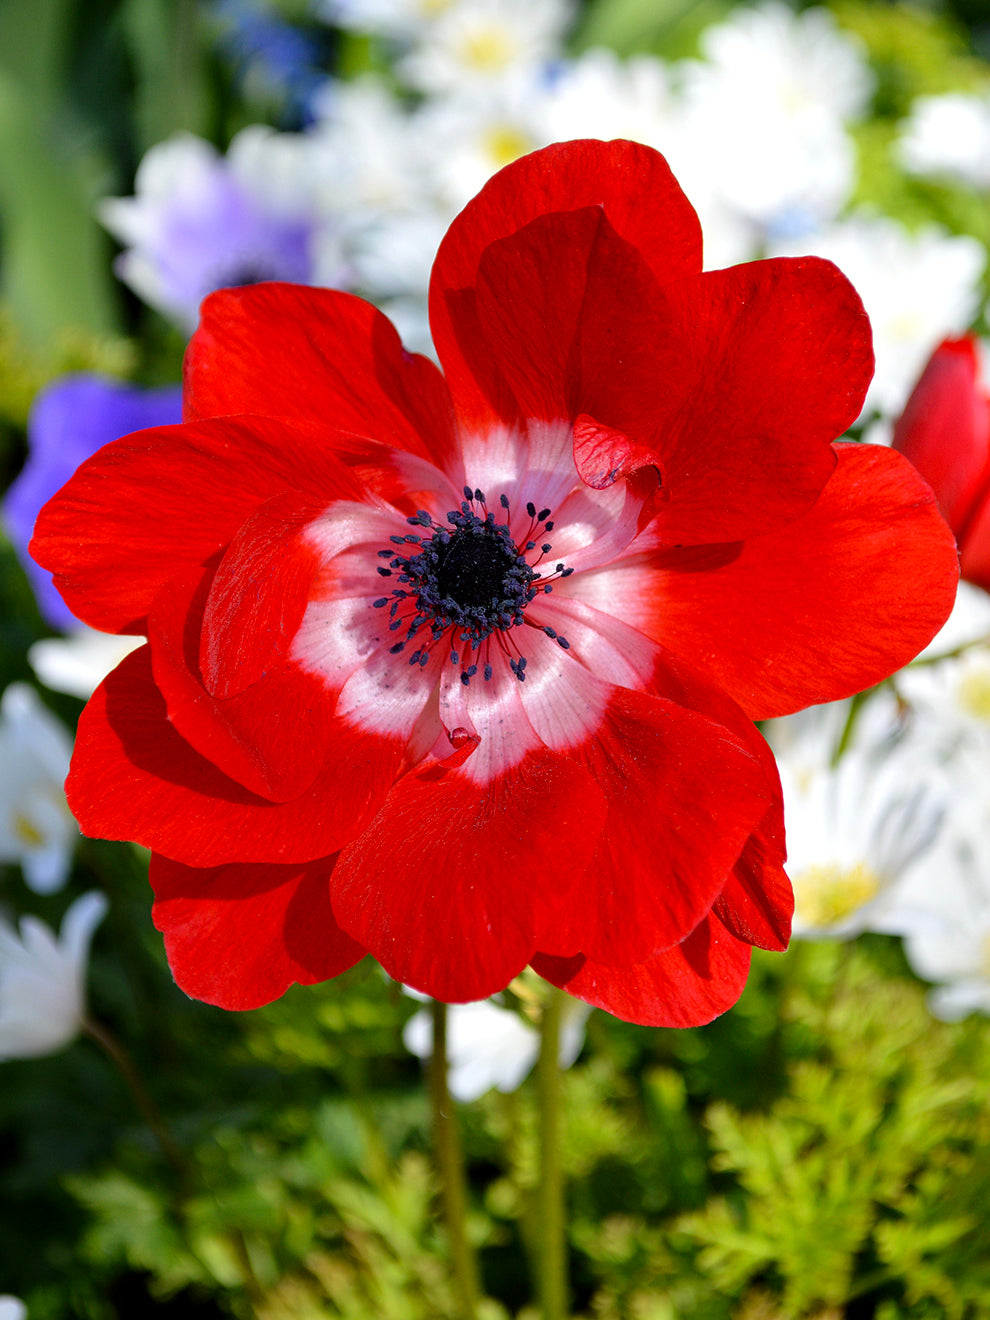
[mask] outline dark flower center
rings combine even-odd
[[[508,654],[511,649],[505,636],[509,630],[526,623],[525,608],[540,592],[549,593],[553,585],[536,567],[553,546],[529,538],[552,531],[549,508],[538,512],[532,503],[526,505],[531,524],[521,545],[513,541],[508,522],[509,501],[503,494],[499,500],[507,521],[500,523],[487,507],[483,492],[466,487],[460,509],[446,514],[446,525],[437,524],[425,510],[406,520],[412,526],[426,529],[427,535],[409,533],[390,537],[396,549],[377,552],[390,563],[377,569],[382,577],[398,579],[391,595],[373,601],[376,608],[390,607],[390,630],[406,629],[405,637],[390,648],[393,654],[401,653],[425,626],[430,631],[424,642],[409,657],[409,664],[427,664],[432,644],[456,628],[456,640],[467,644],[462,653],[466,661],[486,643],[483,677],[491,679],[488,642],[493,636]],[[520,681],[525,679],[526,658],[519,653],[509,656],[509,665]],[[460,677],[466,685],[477,671],[477,664],[465,664]],[[549,578],[566,577],[573,571],[558,563]],[[569,644],[552,629],[541,629],[566,650]],[[461,664],[461,654],[455,645],[451,653],[452,664]],[[531,564],[527,556],[539,548],[539,554]]]
[[[519,555],[504,526],[490,527],[472,515],[472,521],[459,528],[448,538],[445,533],[436,535],[418,558],[430,560],[429,567],[423,562],[414,566],[421,571],[424,586],[441,600],[464,612],[485,614],[501,606],[509,607],[537,576]]]

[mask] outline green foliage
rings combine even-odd
[[[985,1022],[950,1027],[932,1020],[924,1006],[922,989],[905,978],[881,979],[862,950],[825,948],[806,960],[824,966],[830,954],[836,975],[830,992],[819,997],[813,984],[794,983],[782,1005],[785,1020],[816,1041],[815,1056],[793,1063],[787,1091],[764,1113],[743,1115],[723,1102],[710,1107],[706,1119],[712,1142],[712,1168],[732,1179],[732,1186],[698,1213],[681,1218],[676,1235],[697,1249],[697,1264],[715,1287],[739,1296],[753,1280],[772,1280],[788,1316],[814,1315],[822,1305],[840,1307],[860,1293],[891,1293],[904,1314],[972,1317],[990,1285],[990,1260],[978,1244],[975,1186],[986,1192],[988,1066],[978,1042],[986,1040]]]
[[[697,54],[697,39],[704,28],[727,17],[733,6],[730,0],[592,0],[585,8],[572,45],[578,51],[605,45],[624,55],[646,51],[660,54],[669,60]]]
[[[921,6],[861,0],[832,0],[829,7],[842,27],[862,39],[877,78],[874,113],[881,117],[901,117],[909,111],[912,100],[917,96],[940,94],[951,91],[979,91],[987,86],[988,74],[986,62],[970,54],[964,31],[944,16]]]
[[[631,1028],[596,1014],[583,1058],[564,1076],[565,1136],[575,1314],[602,1320],[822,1320],[854,1313],[898,1320],[975,1320],[990,1289],[984,1222],[990,1140],[990,1023],[979,1017],[951,1027],[933,1020],[894,943],[878,937],[852,946],[796,946],[789,955],[760,957],[739,1009],[707,1028],[678,1033]],[[94,1316],[117,1278],[139,1276],[152,1297],[211,1298],[225,1312],[268,1320],[385,1315],[398,1320],[456,1317],[436,1209],[427,1106],[417,1064],[403,1052],[399,1031],[414,1006],[369,964],[332,986],[297,990],[266,1010],[235,1017],[181,1000],[162,973],[148,985],[147,1021],[157,1023],[154,1042],[131,1043],[183,1152],[183,1169],[173,1170],[133,1112],[114,1074],[86,1041],[48,1065],[42,1106],[30,1115],[10,1095],[0,1110],[6,1124],[37,1131],[38,1149],[69,1121],[54,1076],[83,1069],[88,1104],[73,1109],[75,1147],[55,1161],[21,1159],[16,1188],[23,1205],[55,1200],[65,1220],[59,1235],[46,1234],[14,1282],[54,1320],[74,1313],[49,1288],[55,1253],[72,1245],[74,1286],[88,1289]],[[529,1082],[516,1095],[489,1094],[462,1111],[473,1204],[470,1226],[491,1298],[484,1320],[525,1315],[529,1296],[527,1261],[540,1232],[533,1205],[538,1157],[535,1091]],[[106,970],[123,952],[103,947],[96,978],[105,1011],[113,1007],[116,981]],[[749,1047],[724,1070],[725,1040],[734,1033]],[[25,1086],[38,1066],[8,1065]]]

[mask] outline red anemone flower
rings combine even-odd
[[[816,258],[771,260],[703,274],[699,222],[660,155],[635,143],[584,141],[549,147],[502,170],[451,225],[432,270],[431,323],[442,370],[403,349],[390,323],[364,300],[337,292],[270,283],[211,295],[186,357],[185,423],[124,436],[89,459],[39,516],[34,548],[76,614],[95,627],[149,637],[100,687],[82,716],[67,794],[84,832],[149,846],[156,917],[177,983],[191,995],[234,1009],[264,1004],[294,983],[329,979],[370,951],[392,976],[445,1001],[473,1000],[501,989],[527,965],[576,996],[641,1024],[690,1025],[712,1019],[741,993],[752,945],[783,948],[791,922],[780,791],[773,759],[752,721],[853,693],[905,664],[948,616],[957,575],[954,545],[926,484],[890,449],[831,442],[858,416],[872,369],[869,325],[857,295],[835,266]]]
[[[976,340],[968,334],[960,339],[945,339],[934,352],[894,428],[893,447],[910,459],[933,488],[942,513],[956,535],[960,554],[962,578],[990,592],[990,396],[982,380]]]

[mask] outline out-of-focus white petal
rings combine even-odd
[[[35,643],[28,649],[28,660],[39,680],[50,689],[87,699],[108,674],[132,651],[145,642],[145,638],[104,633],[82,626],[63,638],[48,638]]]
[[[460,1101],[470,1102],[494,1088],[508,1094],[517,1089],[534,1065],[539,1054],[540,1043],[538,1031],[517,1013],[488,1001],[473,1002],[448,1008],[448,1083],[451,1094]],[[568,999],[562,1019],[559,1057],[560,1067],[570,1067],[583,1046],[585,1024],[591,1008],[575,1000]],[[407,1049],[421,1059],[428,1059],[433,1052],[432,1021],[429,1011],[423,1010],[413,1015],[404,1027],[403,1040]]]
[[[945,655],[949,652],[983,641],[990,641],[990,596],[987,592],[964,581],[960,581],[953,610],[946,622],[918,658],[924,660]]]
[[[68,731],[43,704],[32,687],[15,682],[6,689],[0,702],[0,860],[21,864],[27,884],[38,893],[51,893],[61,888],[68,876],[79,831],[66,804],[63,785],[68,772],[72,743]]]
[[[873,328],[876,370],[864,407],[864,416],[875,410],[888,417],[898,415],[929,356],[944,337],[963,332],[977,316],[980,300],[979,282],[986,262],[986,251],[975,237],[948,235],[933,225],[911,234],[893,218],[862,214],[838,222],[817,234],[773,245],[774,255],[817,255],[833,261],[849,278],[862,299]]]
[[[563,37],[574,16],[574,7],[566,0],[499,0],[462,0],[443,7],[433,23],[420,29],[413,49],[397,63],[399,72],[413,86],[428,94],[449,93],[482,85],[497,85],[527,74],[559,53]]]
[[[897,928],[902,876],[932,848],[943,826],[951,799],[951,782],[926,760],[925,750],[904,737],[893,698],[885,694],[869,703],[851,742],[837,762],[833,762],[850,703],[840,703],[772,722],[767,733],[776,753],[783,789],[788,845],[788,868],[795,890],[794,934],[802,938],[849,938],[866,929],[886,931]]]
[[[980,189],[990,189],[990,95],[979,96],[962,93],[920,97],[913,104],[898,146],[901,163],[912,173],[947,178]]]
[[[22,917],[19,934],[0,918],[0,1059],[39,1056],[55,1052],[76,1038],[84,1017],[86,964],[93,933],[109,907],[105,895],[92,890],[75,901],[66,912],[58,940],[46,924],[32,916]]]

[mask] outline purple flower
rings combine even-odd
[[[71,476],[80,463],[105,444],[132,431],[181,421],[181,386],[148,390],[91,375],[82,374],[61,378],[44,389],[35,400],[28,422],[28,458],[22,471],[7,492],[2,507],[4,525],[33,588],[42,615],[51,626],[65,631],[78,623],[53,586],[51,576],[29,557],[27,548],[39,509]]]
[[[150,148],[137,170],[134,197],[104,199],[97,210],[102,222],[125,247],[114,264],[117,275],[148,303],[188,330],[195,328],[202,299],[217,288],[273,281],[312,283],[317,273],[313,251],[317,220],[304,136],[278,133],[261,125],[251,125],[237,135],[223,156],[209,142],[189,134],[179,134]]]

